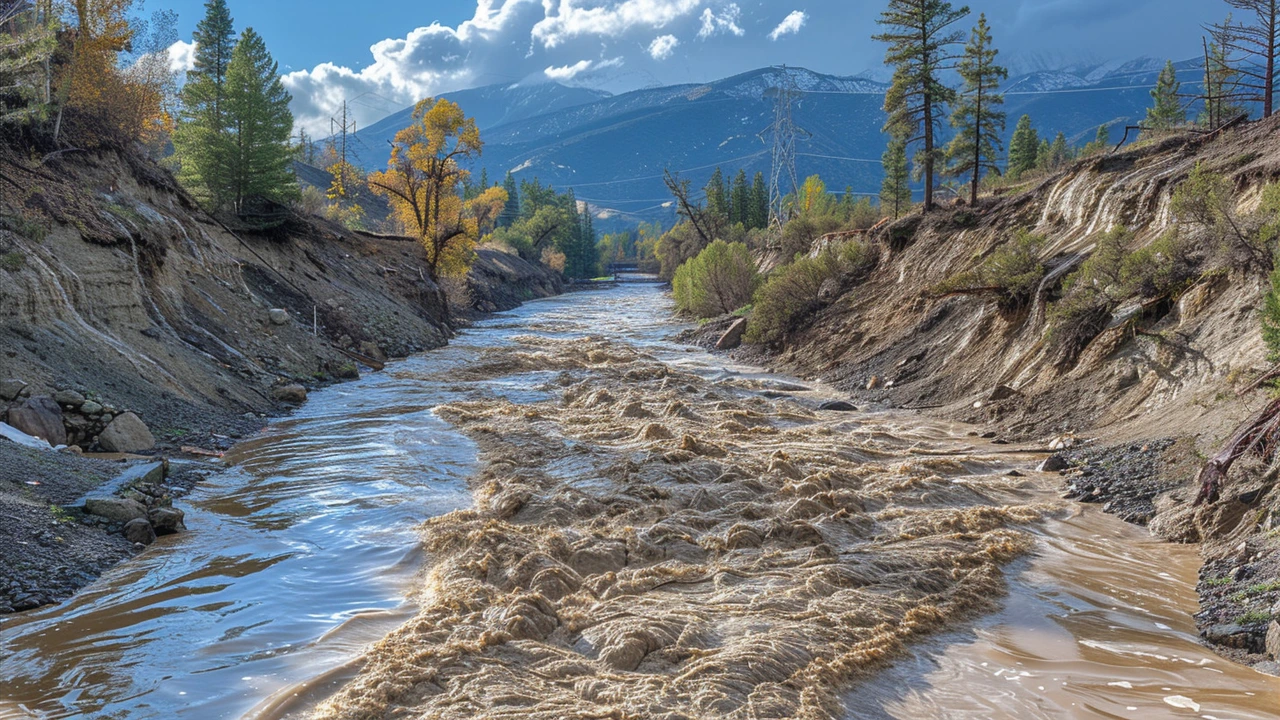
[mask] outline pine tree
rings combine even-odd
[[[970,176],[970,204],[977,204],[979,185],[984,172],[1000,172],[998,163],[1003,151],[1002,136],[1005,130],[1006,116],[1002,109],[1004,98],[998,91],[999,84],[1008,78],[1008,70],[996,63],[998,52],[993,46],[985,14],[981,14],[957,68],[964,84],[950,122],[958,132],[947,148],[951,174],[961,177]]]
[[[1179,97],[1181,83],[1177,79],[1177,73],[1172,61],[1167,61],[1166,65],[1159,75],[1156,87],[1150,92],[1154,105],[1148,109],[1144,123],[1144,129],[1157,131],[1172,129],[1186,122],[1186,114]]]
[[[1048,163],[1050,167],[1057,168],[1062,166],[1073,159],[1071,150],[1068,144],[1064,133],[1058,132],[1049,148],[1049,159]]]
[[[252,28],[246,28],[238,42],[227,67],[224,112],[230,124],[232,153],[230,158],[231,200],[236,211],[243,211],[246,201],[256,197],[277,201],[286,200],[296,193],[296,180],[292,172],[289,145],[293,122],[289,106],[291,99],[278,74],[278,66],[269,53],[263,40]]]
[[[753,229],[763,229],[768,226],[769,210],[769,191],[762,172],[757,172],[754,177],[751,189],[748,213],[748,228]]]
[[[1201,125],[1211,130],[1216,129],[1247,112],[1238,102],[1240,76],[1228,60],[1225,49],[1221,43],[1217,42],[1210,43],[1206,40],[1204,44],[1205,64],[1202,95],[1203,109],[1198,121]],[[1224,24],[1230,25],[1230,16]]]
[[[892,84],[886,94],[884,108],[889,116],[885,131],[905,137],[909,145],[918,141],[923,144],[915,160],[925,182],[923,211],[928,212],[934,208],[933,194],[938,153],[936,138],[945,114],[944,106],[954,100],[955,91],[943,84],[941,75],[952,66],[951,47],[963,41],[963,34],[949,28],[969,14],[968,6],[956,9],[946,0],[890,0],[889,6],[876,21],[887,30],[872,39],[887,43],[886,64],[895,67]]]
[[[226,116],[227,74],[236,44],[232,19],[224,0],[207,0],[205,17],[199,23],[193,36],[196,47],[193,69],[187,73],[187,79],[182,91],[182,114],[174,135],[174,144],[180,163],[180,180],[211,208],[219,209],[232,200],[231,158],[233,148],[229,140],[230,122]]]
[[[512,173],[508,172],[503,182],[503,186],[508,196],[507,202],[498,218],[498,228],[508,228],[520,219],[520,196],[517,184]]]
[[[1033,128],[1030,115],[1023,115],[1018,121],[1010,143],[1008,174],[1015,179],[1025,173],[1036,168],[1038,163],[1038,153],[1040,142],[1037,131]]]
[[[747,180],[745,170],[740,168],[734,179],[730,196],[730,223],[735,225],[739,224],[745,227],[749,226],[750,189]]]
[[[1099,126],[1094,140],[1086,145],[1084,149],[1083,154],[1087,156],[1101,153],[1106,151],[1110,146],[1110,131],[1106,124]]]
[[[0,124],[29,122],[43,117],[52,101],[50,64],[57,46],[55,8],[47,1],[29,5],[20,2],[8,5],[0,0]]]
[[[886,214],[891,214],[896,221],[911,205],[912,195],[910,185],[910,176],[905,139],[899,136],[892,136],[882,159],[884,170],[884,178],[880,195],[881,210]]]
[[[727,221],[729,217],[729,210],[724,178],[721,170],[718,166],[704,189],[706,200],[707,211],[715,217]]]

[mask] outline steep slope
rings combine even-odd
[[[1280,119],[1271,119],[1210,137],[1188,135],[1080,163],[1022,194],[898,223],[877,235],[881,263],[865,283],[848,289],[816,316],[773,361],[827,379],[863,401],[897,407],[924,408],[988,427],[1002,439],[1062,447],[1083,441],[1089,449],[1066,458],[1071,493],[1153,527],[1165,538],[1202,542],[1207,563],[1201,589],[1206,611],[1199,618],[1208,639],[1253,662],[1262,662],[1268,626],[1276,612],[1280,543],[1267,532],[1280,502],[1275,476],[1253,461],[1238,464],[1219,503],[1193,508],[1195,470],[1267,398],[1247,386],[1269,368],[1257,313],[1267,282],[1260,272],[1210,271],[1173,299],[1142,306],[1132,302],[1118,306],[1106,327],[1074,357],[1055,351],[1047,305],[1061,294],[1064,276],[1093,252],[1100,233],[1120,224],[1135,230],[1138,245],[1148,244],[1179,222],[1170,209],[1171,194],[1198,163],[1231,179],[1241,212],[1256,209],[1263,186],[1280,178]],[[1030,230],[1047,238],[1041,255],[1050,269],[1029,309],[1012,315],[1001,311],[996,300],[970,296],[938,297],[932,289],[946,279],[972,269],[1020,230]],[[1213,241],[1189,226],[1182,228],[1207,249]]]

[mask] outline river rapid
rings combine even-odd
[[[0,718],[161,718],[375,717],[397,711],[411,717],[580,717],[605,707],[632,717],[1061,718],[1128,717],[1272,718],[1280,682],[1218,658],[1195,642],[1195,548],[1156,544],[1141,529],[1058,499],[1057,477],[1030,472],[1036,458],[982,443],[963,426],[905,413],[829,413],[815,407],[836,394],[818,384],[768,374],[674,342],[670,301],[657,286],[638,284],[538,301],[479,323],[445,348],[392,364],[387,371],[315,393],[301,411],[236,447],[223,470],[184,499],[189,533],[164,539],[63,605],[0,619]]]

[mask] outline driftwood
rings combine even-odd
[[[1197,478],[1201,487],[1193,506],[1216,503],[1220,497],[1220,491],[1233,464],[1246,453],[1254,452],[1266,458],[1273,453],[1280,438],[1280,398],[1273,400],[1243,423],[1223,448],[1204,465]]]

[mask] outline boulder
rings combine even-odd
[[[272,397],[279,402],[294,404],[300,404],[306,401],[307,397],[307,391],[301,384],[289,384],[276,387],[272,391]]]
[[[132,412],[126,412],[115,417],[99,436],[99,444],[106,450],[110,452],[130,453],[151,450],[155,445],[155,438],[140,418]]]
[[[157,535],[161,536],[174,534],[186,531],[184,520],[185,516],[183,511],[169,507],[153,508],[149,513],[148,517]]]
[[[135,519],[126,523],[123,529],[123,534],[126,539],[135,544],[150,545],[156,540],[156,533],[149,522],[145,519]]]
[[[12,401],[17,399],[28,386],[24,381],[16,379],[5,379],[0,381],[0,400],[7,401]]]
[[[359,345],[359,352],[367,357],[380,362],[384,362],[388,359],[384,352],[378,344],[370,341],[362,341]]]
[[[826,303],[832,302],[840,296],[842,291],[842,287],[839,281],[833,278],[829,278],[821,283],[819,290],[818,295],[820,301]]]
[[[717,342],[716,347],[717,350],[730,350],[739,347],[741,344],[747,328],[747,318],[737,318],[722,335]]]
[[[1066,459],[1060,455],[1055,454],[1042,462],[1038,468],[1039,472],[1056,472],[1067,469],[1069,465]]]
[[[91,401],[86,401],[79,408],[81,413],[86,416],[99,416],[105,411],[101,404]]]
[[[64,426],[62,409],[51,397],[36,397],[25,400],[21,405],[8,410],[8,424],[29,435],[43,439],[55,446],[66,444],[66,431]]]
[[[1280,660],[1280,622],[1273,620],[1268,627],[1265,640],[1266,654],[1273,659]]]
[[[866,390],[873,390],[877,389],[881,386],[882,382],[880,377],[874,374],[868,381],[866,385]]]
[[[286,310],[277,308],[269,309],[269,316],[270,322],[274,325],[281,326],[286,324],[290,321],[290,316]]]
[[[857,407],[846,401],[831,401],[822,404],[819,408],[821,410],[837,412],[857,412]]]
[[[114,523],[127,523],[134,520],[147,518],[147,508],[140,503],[131,499],[115,497],[85,499],[84,509],[86,513],[104,518]]]
[[[62,390],[55,392],[53,398],[59,405],[68,406],[74,409],[79,408],[86,402],[86,398],[80,393],[73,390]]]

